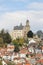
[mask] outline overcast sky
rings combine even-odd
[[[18,25],[22,22],[23,25],[25,25],[27,19],[29,19],[30,23],[30,26],[32,31],[42,30],[43,32],[43,0],[0,0],[0,29],[4,28],[5,29],[12,30],[14,26]]]

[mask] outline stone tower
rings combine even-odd
[[[25,25],[26,32],[30,31],[30,29],[29,20],[26,21],[26,27]]]
[[[26,26],[29,26],[29,20],[26,21]]]
[[[28,21],[27,19],[26,24],[24,28],[24,37],[27,37],[28,30],[29,32],[30,30],[29,19]]]

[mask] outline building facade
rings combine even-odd
[[[29,19],[28,21],[27,19],[26,24],[24,27],[21,23],[19,26],[15,26],[13,30],[10,34],[12,38],[12,40],[16,39],[17,38],[22,38],[27,36],[27,32],[30,31]]]

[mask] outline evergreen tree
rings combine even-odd
[[[27,37],[32,38],[33,38],[33,32],[31,30],[27,33]]]

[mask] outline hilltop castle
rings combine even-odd
[[[16,39],[17,38],[23,38],[27,36],[27,32],[30,31],[29,19],[28,21],[27,19],[26,24],[24,27],[21,23],[19,26],[15,26],[12,32],[11,33],[12,40]]]

